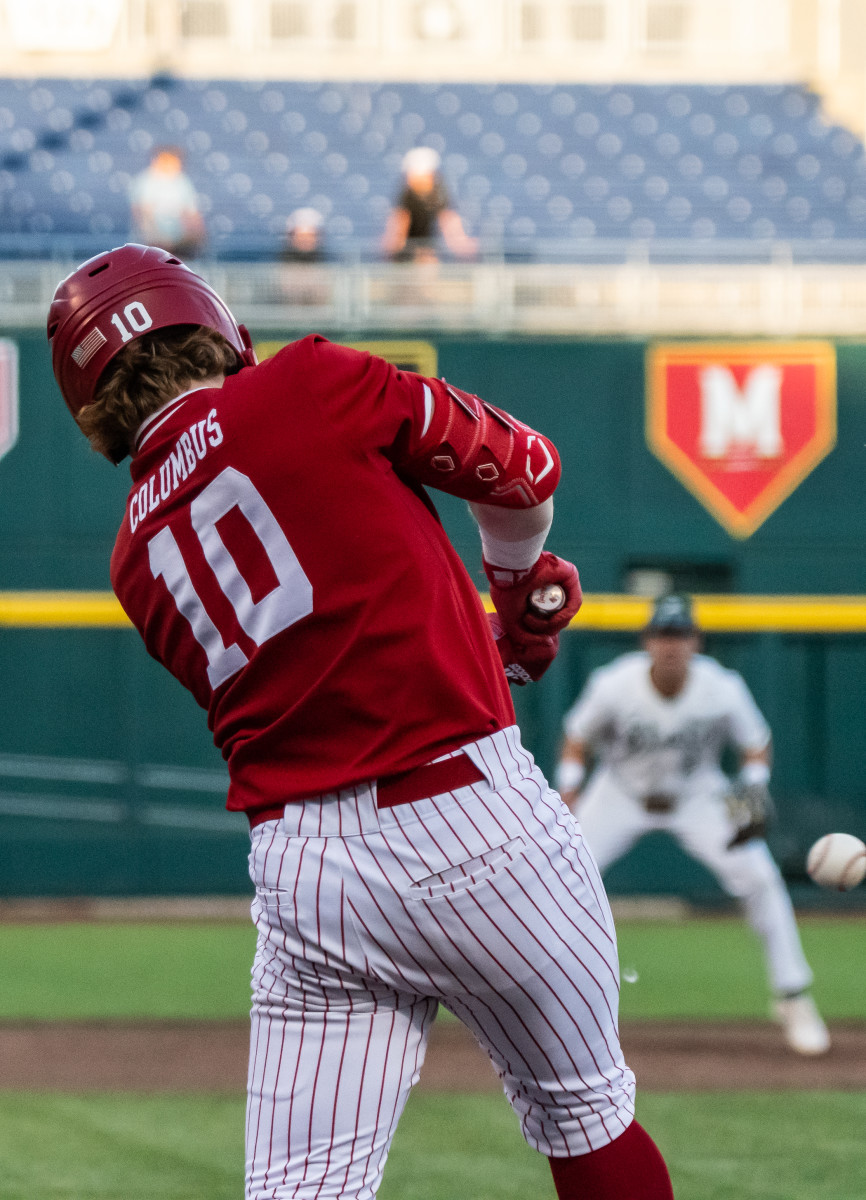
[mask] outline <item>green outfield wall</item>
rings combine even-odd
[[[592,669],[634,645],[646,605],[622,595],[638,570],[663,570],[678,586],[714,596],[702,603],[709,652],[743,673],[773,727],[776,745],[774,787],[780,813],[772,845],[794,887],[802,885],[804,852],[814,838],[833,828],[866,835],[866,487],[866,343],[836,345],[838,428],[835,446],[749,538],[734,538],[647,448],[643,383],[646,343],[617,340],[575,341],[438,336],[425,339],[426,365],[460,386],[479,393],[553,435],[565,463],[550,546],[579,563],[588,603],[562,640],[562,653],[543,682],[515,693],[524,738],[547,771],[554,763],[562,714]],[[247,889],[244,822],[223,812],[226,773],[195,703],[148,657],[108,595],[108,557],[127,493],[127,472],[95,457],[74,429],[55,388],[41,334],[32,330],[1,330],[18,347],[20,396],[19,440],[0,462],[0,895],[238,892]],[[611,891],[674,892],[705,899],[718,894],[705,875],[666,844],[650,841],[610,873]],[[446,526],[479,585],[477,535],[463,505],[444,496],[439,507]],[[417,347],[402,358],[418,363]]]

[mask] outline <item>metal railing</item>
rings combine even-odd
[[[254,330],[341,332],[388,330],[460,331],[580,335],[866,336],[866,270],[856,263],[839,264],[781,263],[668,263],[625,261],[616,263],[589,263],[367,264],[363,263],[297,267],[278,263],[202,263],[198,267],[239,317]],[[0,262],[0,326],[5,330],[43,326],[54,288],[77,262],[19,260]]]

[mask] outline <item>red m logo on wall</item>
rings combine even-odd
[[[0,459],[15,445],[18,433],[18,368],[17,347],[15,343],[7,339],[0,339]]]
[[[650,448],[734,537],[749,537],[833,448],[836,435],[836,388],[834,348],[827,342],[784,343],[666,344],[649,348],[647,362],[647,438]]]

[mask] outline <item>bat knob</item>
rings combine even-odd
[[[560,610],[566,602],[566,595],[564,590],[558,583],[541,588],[537,588],[531,593],[530,602],[533,609],[541,615],[550,615]]]

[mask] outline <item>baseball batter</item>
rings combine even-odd
[[[747,918],[763,942],[774,999],[773,1010],[792,1049],[807,1056],[824,1053],[829,1047],[828,1032],[808,992],[813,976],[804,956],[790,899],[763,836],[769,811],[770,731],[741,676],[698,652],[699,636],[688,598],[671,594],[658,602],[643,635],[643,650],[622,656],[593,674],[564,721],[565,739],[556,781],[564,799],[576,808],[582,830],[602,872],[644,835],[657,829],[670,833],[686,852],[706,866],[729,894],[742,900]],[[740,753],[741,767],[734,787],[720,767],[721,752],[730,744]],[[584,790],[583,784],[590,752],[599,762]]]
[[[622,1056],[617,1032],[618,967],[614,931],[601,880],[573,819],[520,743],[507,683],[538,679],[557,653],[557,635],[581,604],[576,568],[543,550],[561,465],[549,439],[476,397],[311,335],[258,365],[247,333],[203,280],[162,249],[129,245],[91,259],[60,284],[47,321],[54,369],[64,400],[94,447],[115,463],[130,455],[132,486],[111,562],[112,586],[148,648],[198,699],[230,770],[229,808],[249,817],[258,945],[254,966],[246,1141],[247,1198],[368,1198],[376,1195],[397,1121],[421,1068],[430,1026],[441,1003],[465,1022],[488,1051],[529,1144],[549,1158],[558,1196],[572,1200],[666,1200],[673,1195],[664,1161],[634,1117],[634,1079]],[[427,496],[428,484],[468,500],[477,519],[497,615],[491,623]],[[560,586],[565,605],[550,616],[532,607],[532,593]]]

